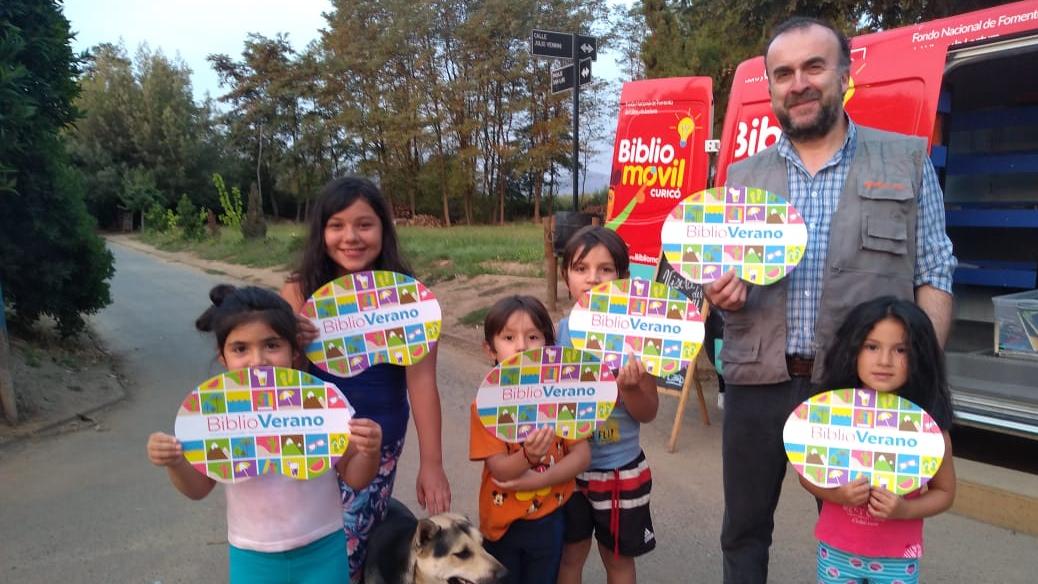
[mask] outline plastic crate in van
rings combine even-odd
[[[1038,359],[1038,289],[993,297],[995,326],[994,331],[994,349],[996,354],[1001,356],[1022,357]]]

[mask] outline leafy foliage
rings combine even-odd
[[[14,310],[15,319],[30,324],[44,314],[54,316],[62,334],[73,334],[84,326],[82,315],[97,311],[111,302],[108,281],[114,271],[112,257],[94,231],[94,224],[85,207],[82,177],[69,165],[60,134],[79,115],[73,104],[77,91],[78,58],[71,52],[69,25],[61,13],[59,3],[52,0],[5,0],[0,6],[0,188],[0,273],[6,300]]]
[[[162,53],[141,45],[132,61],[121,45],[102,44],[93,48],[80,79],[81,93],[75,103],[85,114],[68,133],[69,153],[85,176],[89,209],[103,224],[111,224],[119,210],[144,211],[152,201],[139,199],[143,186],[152,199],[169,208],[176,202],[178,194],[187,192],[198,205],[216,203],[207,185],[214,166],[220,163],[220,140],[211,129],[210,113],[206,105],[196,105],[192,94],[189,69],[181,62],[168,59]]]
[[[374,177],[397,208],[440,215],[445,223],[502,220],[510,216],[508,200],[515,185],[522,185],[521,197],[536,201],[524,209],[540,209],[539,200],[558,184],[549,178],[569,171],[570,113],[568,94],[552,95],[549,88],[551,61],[530,58],[529,33],[535,27],[593,33],[601,38],[600,51],[610,42],[613,26],[607,0],[437,0],[417,3],[410,0],[337,0],[326,16],[328,25],[320,40],[299,52],[282,36],[250,35],[239,58],[219,54],[208,57],[228,92],[219,98],[231,108],[220,120],[240,158],[252,160],[263,203],[276,213],[283,207],[284,193],[303,206],[331,176],[352,171]],[[610,108],[592,106],[608,101],[607,93],[588,90],[583,97],[582,133],[612,123]]]
[[[236,230],[240,228],[244,215],[244,210],[242,197],[240,189],[235,185],[229,192],[227,189],[222,176],[218,173],[214,173],[212,178],[217,191],[220,204],[224,212],[219,217],[220,222],[224,225]]]
[[[206,214],[204,210],[200,213],[198,209],[191,201],[187,195],[183,194],[178,202],[176,209],[177,223],[185,239],[194,240],[201,239],[204,235],[204,231],[206,218]]]
[[[146,210],[143,215],[142,224],[144,230],[148,231],[163,232],[167,231],[169,227],[166,216],[168,210],[161,205],[156,203]]]
[[[794,15],[817,17],[831,22],[849,36],[921,22],[1004,3],[998,0],[931,0],[911,2],[900,0],[824,0],[813,2],[798,0],[643,0],[636,8],[648,31],[641,46],[641,55],[648,78],[695,75],[714,79],[716,127],[722,122],[736,67],[744,60],[762,54],[771,31],[775,26]]]

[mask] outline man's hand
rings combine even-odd
[[[718,279],[704,286],[705,296],[712,306],[728,311],[736,311],[741,309],[745,304],[747,293],[747,285],[738,277],[733,269],[725,273]]]

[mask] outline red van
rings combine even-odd
[[[954,274],[955,320],[947,350],[949,375],[958,422],[1038,439],[1038,112],[1038,0],[1027,0],[907,27],[852,38],[851,84],[844,98],[846,110],[857,124],[926,137],[945,195],[947,226],[960,265]],[[682,197],[707,187],[704,154],[699,139],[709,135],[710,105],[697,96],[709,95],[709,78],[635,81],[624,86],[607,220],[632,246],[632,269],[654,269],[659,247],[659,226],[675,202],[655,201],[656,190],[625,182],[634,174],[622,155],[639,139],[647,153],[669,147],[635,127],[646,110],[672,129],[683,116],[695,121],[695,135],[671,146],[680,155],[687,146],[690,170],[681,186]],[[762,56],[742,62],[736,70],[721,137],[714,184],[723,184],[729,165],[772,145],[781,133],[770,104]],[[673,96],[694,94],[673,91],[677,86],[705,88],[686,102],[673,102]]]
[[[932,158],[945,194],[947,228],[960,264],[954,275],[955,319],[947,349],[949,375],[958,422],[1038,438],[1038,345],[1038,331],[1030,330],[1038,320],[1038,211],[1038,0],[1030,0],[852,38],[851,86],[844,98],[847,112],[857,124],[929,138]],[[773,144],[780,133],[770,106],[762,56],[741,63],[735,75],[721,140],[715,184],[723,184],[728,166]]]

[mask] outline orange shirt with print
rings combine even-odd
[[[511,454],[521,450],[521,445],[508,443],[491,434],[480,422],[475,403],[471,403],[470,411],[470,461],[484,461],[479,498],[479,510],[480,530],[485,538],[492,541],[498,541],[514,521],[540,519],[559,509],[573,493],[575,481],[571,480],[535,491],[517,491],[504,489],[493,482],[486,459],[497,454]],[[544,463],[532,468],[536,471],[542,472],[565,456],[575,442],[556,437],[544,459]]]

